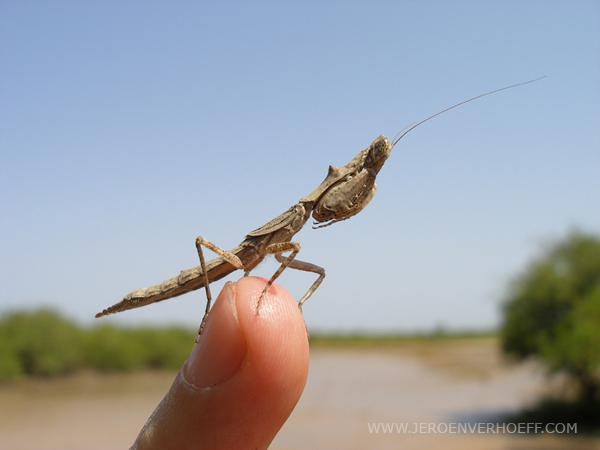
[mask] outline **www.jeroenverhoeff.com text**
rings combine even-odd
[[[577,434],[577,423],[549,423],[545,424],[541,423],[432,423],[424,422],[422,423],[367,423],[368,427],[370,433],[395,433],[418,434],[531,434],[540,434],[544,433],[553,434]]]

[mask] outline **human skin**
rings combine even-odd
[[[291,295],[274,283],[264,298],[257,315],[256,305],[267,280],[246,276],[236,283],[227,283],[217,298],[198,342],[177,376],[169,392],[158,406],[140,433],[132,448],[138,450],[161,449],[214,449],[266,449],[289,416],[301,396],[308,374],[309,349],[306,328],[300,311]]]

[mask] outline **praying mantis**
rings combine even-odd
[[[207,301],[206,309],[198,333],[198,337],[204,326],[211,307],[212,299],[209,284],[239,270],[243,270],[246,276],[268,255],[273,255],[281,265],[265,285],[257,304],[257,313],[270,286],[287,267],[317,274],[318,278],[298,302],[299,309],[319,287],[325,276],[325,270],[319,266],[295,259],[301,248],[300,242],[292,242],[293,236],[300,231],[312,215],[314,223],[313,228],[322,228],[350,218],[362,211],[373,198],[376,191],[375,179],[396,144],[408,133],[420,125],[452,109],[487,95],[537,81],[541,78],[509,86],[482,94],[457,104],[435,114],[400,132],[391,142],[383,134],[375,139],[369,147],[359,153],[343,167],[330,166],[325,180],[309,195],[280,215],[255,230],[248,233],[239,245],[227,252],[202,237],[196,238],[196,247],[199,257],[200,265],[182,272],[177,276],[155,286],[139,289],[128,294],[119,302],[96,314],[96,318],[166,300],[205,287]],[[202,247],[212,250],[218,257],[206,262]],[[286,258],[282,255],[291,252]]]

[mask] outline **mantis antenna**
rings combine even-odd
[[[494,90],[477,96],[457,104],[435,114],[421,121],[410,127],[407,131],[403,132],[405,128],[397,134],[394,138],[392,142],[392,148],[408,133],[415,128],[431,119],[448,111],[462,105],[482,97],[499,92],[505,90],[524,85],[538,81],[546,77],[544,76],[539,78],[525,82]]]

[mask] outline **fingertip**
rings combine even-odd
[[[265,286],[266,280],[258,277],[244,277],[234,285],[236,308],[240,325],[246,334],[255,333],[254,338],[268,342],[273,339],[279,340],[283,339],[302,342],[306,344],[306,349],[308,350],[306,327],[301,312],[292,296],[278,284],[272,283],[259,305],[259,300]]]
[[[244,277],[236,283],[228,283],[218,298],[209,316],[202,336],[166,397],[146,424],[133,448],[212,448],[267,448],[296,405],[304,388],[308,373],[308,341],[303,318],[294,300],[280,285],[272,285],[261,303],[258,313],[256,307],[267,280],[251,277]],[[219,337],[222,333],[230,337],[222,341]]]

